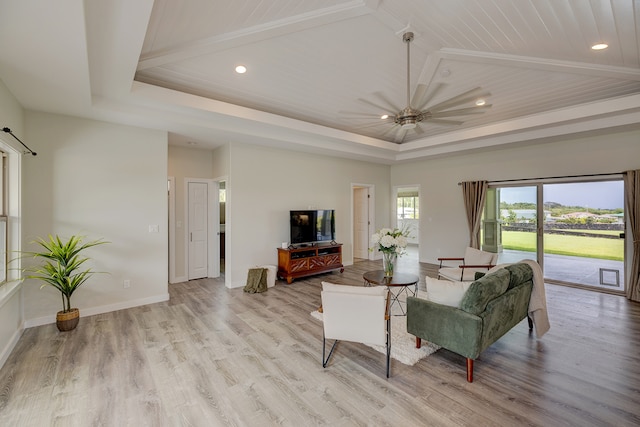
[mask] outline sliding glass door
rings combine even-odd
[[[622,179],[612,179],[608,181],[540,183],[525,185],[493,186],[489,189],[483,219],[483,249],[499,253],[499,263],[509,263],[528,258],[536,260],[542,265],[546,281],[562,284],[594,288],[616,292],[624,292],[624,187]]]
[[[544,223],[544,266],[545,278],[554,282],[580,285],[615,291],[624,291],[624,186],[622,180],[614,181],[546,184],[543,186],[545,207],[548,213]]]

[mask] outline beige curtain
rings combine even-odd
[[[633,239],[632,265],[627,290],[627,298],[633,301],[640,302],[640,170],[633,170],[624,173],[624,178],[626,197],[626,216],[631,228],[631,235]]]
[[[472,181],[468,182],[462,182],[462,187],[465,207],[470,235],[470,241],[469,246],[473,248],[480,249],[480,234],[481,218],[484,206],[488,183],[487,181]]]

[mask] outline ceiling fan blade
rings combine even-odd
[[[398,124],[395,124],[392,126],[382,134],[382,136],[383,138],[388,136],[397,130],[399,126]]]
[[[383,126],[388,126],[389,124],[390,123],[383,121],[379,120],[376,122],[370,123],[366,123],[354,124],[354,128],[356,128],[362,130],[366,129],[377,128]]]
[[[420,104],[428,88],[428,86],[424,84],[418,84],[411,100],[411,106],[415,107],[416,106]]]
[[[400,127],[397,132],[394,138],[394,142],[397,143],[401,143],[403,140],[407,132],[407,129]]]
[[[483,92],[482,88],[478,87],[453,97],[438,104],[432,106],[428,108],[429,111],[434,112],[442,110],[466,103],[475,99],[485,97],[491,94],[488,92]]]
[[[383,94],[380,92],[374,92],[373,95],[375,96],[388,106],[388,108],[395,112],[398,112],[402,109],[398,107],[392,102]]]
[[[452,120],[433,118],[435,119],[429,119],[427,120],[429,123],[447,125],[459,125],[465,122],[462,121]]]
[[[446,84],[440,82],[435,85],[434,89],[425,97],[423,94],[423,99],[419,100],[417,98],[414,94],[415,101],[412,104],[416,109],[421,110],[433,99],[435,95],[441,91],[446,85]]]
[[[430,116],[434,118],[438,118],[456,116],[462,115],[483,114],[484,112],[483,110],[491,107],[491,104],[484,104],[486,105],[450,110],[430,113]]]
[[[382,120],[380,114],[366,113],[361,112],[343,111],[339,111],[338,113],[340,117],[340,118],[359,119],[365,119]]]
[[[393,111],[393,114],[397,114],[396,113],[401,110],[391,110],[390,108],[386,107],[365,99],[363,98],[359,98],[358,101],[369,105],[374,107],[378,110],[382,112],[386,112]]]
[[[419,123],[418,123],[414,129],[414,132],[417,134],[423,134],[424,132],[424,128],[423,130]]]

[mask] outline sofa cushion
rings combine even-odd
[[[458,307],[464,295],[472,282],[453,281],[447,280],[441,280],[429,277],[426,277],[425,281],[426,285],[426,293],[424,299],[437,303],[454,307]]]
[[[528,264],[524,263],[516,263],[505,267],[511,274],[510,281],[508,289],[511,289],[517,285],[530,281],[533,277],[533,272],[531,268]]]
[[[467,247],[465,251],[464,258],[464,265],[491,265],[494,255],[493,253],[488,252],[469,247]]]
[[[472,283],[462,299],[459,308],[472,314],[478,315],[484,311],[489,302],[504,293],[509,285],[510,273],[507,269],[500,269],[477,280]]]

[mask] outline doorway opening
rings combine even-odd
[[[373,233],[371,225],[375,223],[374,216],[374,186],[365,184],[352,184],[352,229],[353,255],[353,262],[373,259],[373,255],[369,250],[369,245],[370,237]]]
[[[219,186],[218,193],[219,217],[219,230],[218,234],[219,238],[219,266],[220,276],[224,277],[225,269],[225,249],[226,241],[225,243],[226,233],[225,229],[226,221],[226,181],[218,181]]]
[[[406,230],[409,232],[408,245],[406,249],[406,254],[403,259],[419,262],[419,229],[420,205],[419,186],[412,186],[410,187],[396,187],[396,210],[395,215],[396,223],[396,227],[402,230]]]
[[[220,276],[220,242],[218,198],[219,200],[218,181],[207,179],[185,178],[186,209],[185,216],[185,261],[187,280],[203,278],[215,278]]]

